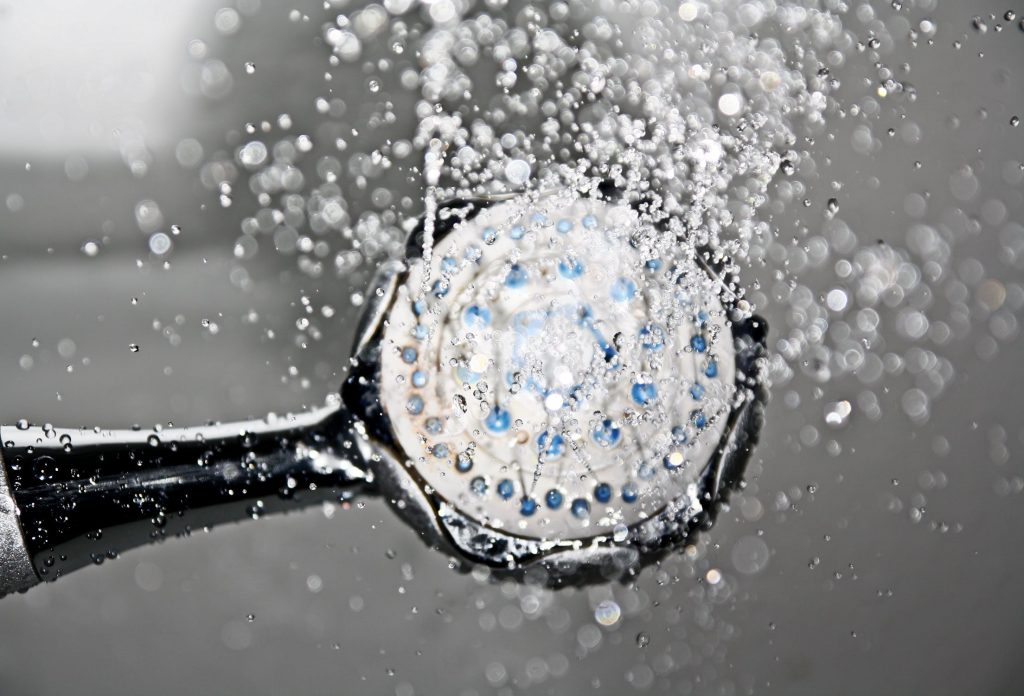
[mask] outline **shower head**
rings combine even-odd
[[[423,222],[411,236],[405,265],[380,271],[355,351],[356,365],[343,390],[344,401],[362,428],[364,453],[390,501],[436,542],[453,546],[466,559],[517,572],[540,564],[554,582],[575,581],[589,569],[612,574],[678,544],[696,527],[709,523],[725,488],[737,482],[760,425],[761,386],[758,360],[764,351],[764,322],[744,311],[736,286],[700,250],[671,241],[672,257],[656,247],[674,232],[668,224],[652,224],[641,208],[610,193],[588,197],[568,190],[492,200],[455,201],[440,207],[429,231]]]
[[[763,388],[759,373],[766,327],[748,308],[729,264],[692,244],[684,230],[610,189],[583,194],[568,190],[443,203],[411,231],[405,260],[382,265],[356,333],[351,370],[337,406],[296,417],[202,428],[143,431],[89,431],[19,426],[0,428],[4,460],[0,516],[0,586],[10,592],[114,556],[128,547],[218,521],[261,515],[297,503],[379,492],[428,542],[463,559],[515,575],[539,572],[553,585],[614,577],[677,546],[713,518],[717,504],[739,477],[760,428]]]

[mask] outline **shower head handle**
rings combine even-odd
[[[55,580],[69,571],[115,557],[126,549],[228,521],[259,517],[277,511],[351,496],[371,482],[372,476],[363,466],[354,445],[345,435],[350,432],[346,413],[336,406],[293,416],[192,428],[170,428],[158,430],[67,430],[23,425],[0,427],[0,440],[3,444],[0,472],[0,595],[23,589],[42,581]]]

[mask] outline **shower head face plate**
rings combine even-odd
[[[477,537],[491,533],[520,542],[532,550],[580,546],[589,541],[629,544],[635,529],[669,513],[675,522],[701,512],[701,482],[719,453],[738,399],[736,349],[721,284],[698,262],[663,261],[644,249],[659,234],[629,205],[597,199],[557,195],[496,202],[450,227],[429,252],[411,260],[391,290],[380,333],[379,400],[403,464],[441,513],[467,518]]]

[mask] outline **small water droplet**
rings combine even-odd
[[[624,524],[617,524],[613,529],[613,540],[617,543],[621,543],[625,541],[628,537],[628,527]]]
[[[598,604],[594,611],[595,620],[600,624],[607,627],[616,624],[619,620],[621,616],[621,610],[618,604],[612,600],[604,600]]]

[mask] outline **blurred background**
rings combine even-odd
[[[876,22],[889,28],[886,62],[913,82],[917,99],[900,112],[885,106],[867,146],[852,119],[830,113],[826,135],[809,145],[823,173],[810,181],[807,199],[827,200],[841,181],[840,215],[859,240],[902,244],[914,221],[927,222],[958,241],[953,269],[972,317],[940,353],[950,366],[944,392],[920,418],[898,373],[875,390],[879,416],[827,417],[843,399],[858,404],[858,380],[793,383],[775,391],[747,487],[702,539],[696,559],[675,557],[631,583],[557,592],[456,573],[379,501],[306,510],[174,539],[0,602],[0,694],[324,693],[353,694],[620,693],[711,694],[1008,694],[1020,692],[1024,671],[1016,651],[1024,642],[1021,545],[1024,541],[1024,423],[1017,319],[1024,303],[1016,241],[1021,229],[1024,132],[1013,120],[1024,113],[1024,29],[1007,3],[886,2],[854,4],[843,22],[869,42]],[[341,382],[361,293],[372,269],[336,263],[285,239],[257,252],[239,245],[241,230],[261,205],[243,177],[225,191],[220,176],[252,132],[307,134],[315,144],[344,138],[349,152],[368,152],[383,138],[412,139],[415,125],[409,104],[396,104],[391,124],[366,124],[363,108],[378,99],[364,61],[331,66],[322,26],[355,5],[339,2],[95,0],[86,5],[39,0],[33,3],[0,2],[0,369],[2,419],[77,426],[227,421],[321,405]],[[872,67],[852,52],[842,71],[838,103],[854,108]],[[828,225],[826,215],[793,207],[774,220],[779,227]],[[765,278],[763,312],[774,327],[787,321]],[[823,296],[835,281],[824,273],[802,281]],[[342,181],[353,210],[371,193]],[[611,602],[619,613],[608,626],[594,612]],[[395,181],[412,201],[421,194],[417,181]],[[915,341],[896,336],[890,350],[908,351]]]

